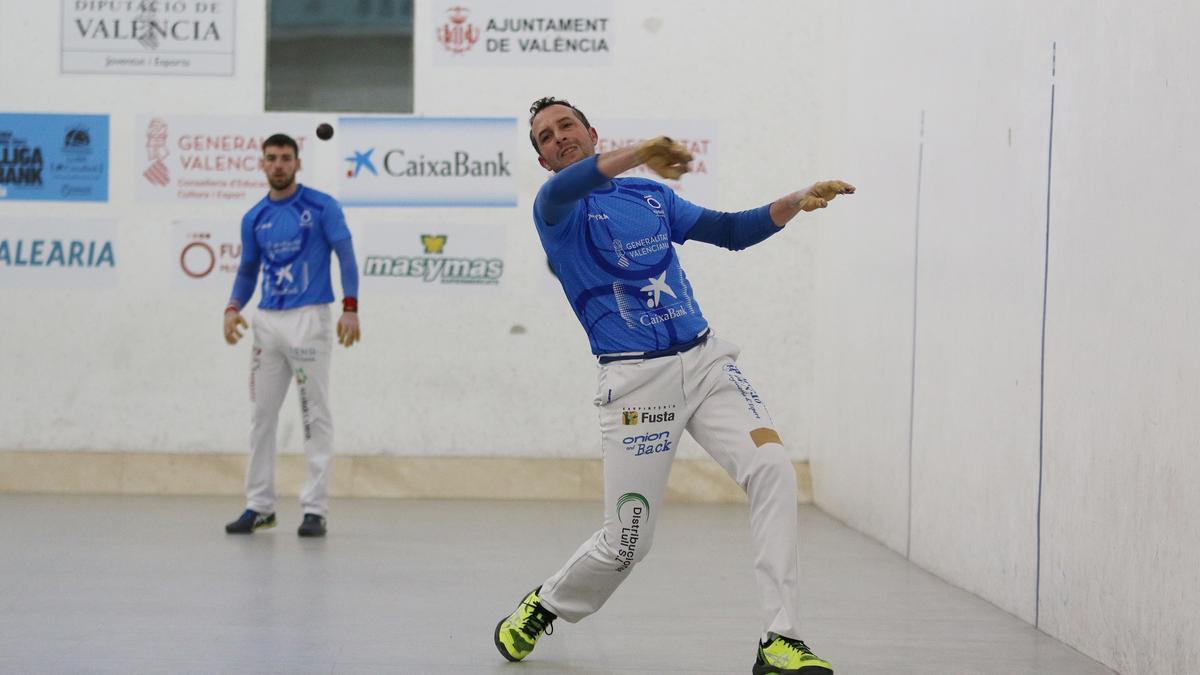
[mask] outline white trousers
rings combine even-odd
[[[602,437],[605,512],[603,527],[584,543],[558,572],[543,583],[539,597],[545,607],[567,621],[576,622],[599,609],[651,547],[655,523],[662,510],[669,471],[681,434],[685,429],[748,494],[754,562],[764,630],[799,638],[798,585],[797,489],[795,474],[762,400],[735,364],[738,347],[711,336],[705,343],[681,354],[646,360],[622,361],[600,366],[597,397]]]
[[[274,483],[279,411],[293,377],[298,387],[308,477],[300,497],[303,512],[326,516],[328,509],[328,490],[333,454],[333,432],[329,403],[329,371],[333,331],[330,305],[309,305],[291,310],[258,310],[252,320],[253,348],[250,378],[250,399],[253,407],[250,440],[251,453],[246,476],[247,507],[261,513],[273,513],[276,497]]]

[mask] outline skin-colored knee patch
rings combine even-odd
[[[767,443],[774,443],[782,445],[782,441],[779,435],[774,429],[765,427],[755,429],[750,432],[750,436],[757,448]]]

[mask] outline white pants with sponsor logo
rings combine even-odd
[[[646,360],[622,361],[600,366],[596,404],[599,408],[604,466],[605,511],[603,527],[587,540],[557,573],[543,583],[539,598],[548,609],[569,622],[575,622],[597,611],[650,549],[655,523],[662,510],[668,474],[681,435],[685,428],[748,494],[756,576],[765,630],[799,638],[798,585],[797,491],[795,472],[763,403],[735,363],[738,347],[711,336],[704,344],[682,354]]]
[[[252,319],[253,349],[250,379],[250,397],[253,408],[250,442],[251,454],[246,477],[247,508],[264,513],[274,512],[275,502],[274,477],[279,411],[293,377],[298,386],[308,477],[300,498],[303,511],[325,516],[327,512],[327,496],[333,453],[333,433],[329,402],[329,369],[333,332],[330,305],[310,305],[290,310],[258,310]]]

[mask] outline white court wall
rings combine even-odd
[[[1002,2],[817,3],[774,1],[743,4],[618,0],[612,67],[455,69],[432,64],[427,2],[416,2],[416,109],[422,115],[522,115],[530,101],[547,93],[570,98],[604,131],[605,119],[647,118],[700,120],[718,128],[720,193],[713,208],[754,206],[817,178],[841,176],[859,185],[861,193],[797,224],[765,245],[737,255],[688,244],[681,252],[708,317],[722,335],[746,346],[742,362],[769,403],[794,457],[812,460],[817,501],[823,508],[929,569],[1126,673],[1199,672],[1200,536],[1187,518],[1200,510],[1196,445],[1199,390],[1195,206],[1198,89],[1195,74],[1200,8],[1189,2]],[[173,255],[168,223],[186,216],[237,219],[247,206],[178,208],[133,200],[137,114],[257,114],[263,110],[264,2],[238,2],[237,70],[229,79],[58,75],[59,3],[0,0],[0,111],[111,114],[110,201],[106,204],[0,203],[0,220],[29,217],[108,218],[118,223],[118,286],[85,291],[0,291],[0,450],[92,450],[239,453],[245,450],[247,344],[228,349],[217,332],[225,292],[209,297],[172,291],[165,258]],[[505,287],[492,299],[363,294],[364,343],[335,357],[333,382],[339,453],[423,456],[588,457],[595,454],[594,371],[583,335],[546,269],[527,213],[543,175],[530,150],[516,161],[521,199],[516,210],[351,209],[348,217],[357,239],[368,221],[430,224],[487,221],[507,236]],[[284,448],[297,450],[296,402],[285,403]],[[1047,193],[1051,85],[1056,93],[1053,184]],[[316,144],[305,157],[337,165],[336,145]],[[334,174],[302,178],[335,191]],[[1043,268],[1048,275],[1043,362]]]
[[[1200,5],[1184,2],[1157,2],[1157,13],[1106,1],[1099,12],[1055,16],[1063,30],[1059,60],[1046,336],[1046,414],[1041,575],[1041,625],[1051,633],[1131,673],[1200,673],[1200,499],[1196,484],[1200,471],[1200,355],[1200,272],[1196,262],[1200,246],[1196,176],[1200,175],[1200,93],[1195,36],[1200,28]],[[1070,54],[1100,55],[1085,60]]]
[[[1200,91],[1195,75],[1200,6],[1161,0],[1130,7],[1115,2],[963,3],[931,1],[899,4],[843,3],[826,54],[846,69],[829,77],[843,86],[821,121],[831,132],[820,156],[862,188],[854,211],[830,212],[815,243],[812,465],[816,503],[940,576],[968,589],[1124,673],[1200,672],[1200,565],[1196,447],[1200,373],[1194,347],[1198,337],[1194,176]],[[1042,390],[1043,288],[1045,299],[1044,402]],[[1053,153],[1050,146],[1052,85],[1055,97]]]
[[[335,354],[332,385],[338,453],[413,456],[594,457],[598,441],[592,405],[596,372],[582,331],[547,268],[529,216],[533,195],[545,177],[524,137],[526,110],[533,99],[550,93],[574,101],[603,133],[605,119],[661,119],[660,132],[672,134],[671,119],[695,120],[716,128],[720,192],[712,208],[738,209],[755,207],[818,178],[813,139],[787,125],[814,116],[811,63],[817,29],[798,20],[799,7],[785,1],[766,3],[751,16],[729,4],[615,2],[613,65],[554,69],[534,67],[461,68],[435,65],[430,3],[415,4],[416,114],[463,116],[517,116],[522,123],[513,165],[521,190],[515,209],[347,209],[347,216],[361,255],[366,223],[472,224],[504,230],[507,263],[501,292],[489,297],[360,293],[364,342]],[[0,203],[0,219],[48,216],[112,218],[118,225],[118,285],[112,290],[54,291],[0,289],[0,306],[6,316],[38,317],[35,325],[9,322],[0,328],[5,363],[0,411],[0,449],[244,453],[249,343],[229,349],[219,335],[220,315],[229,289],[212,294],[181,293],[170,285],[171,221],[192,218],[236,221],[250,204],[187,207],[136,202],[138,114],[255,114],[263,112],[265,4],[259,0],[238,1],[237,62],[234,77],[159,77],[59,75],[59,3],[0,0],[0,109],[11,112],[82,112],[111,114],[110,201],[106,204]],[[719,333],[745,347],[742,364],[770,406],[795,459],[805,457],[806,389],[797,384],[809,376],[810,224],[824,217],[817,214],[756,249],[736,254],[690,243],[681,253],[706,315]],[[337,145],[313,143],[301,155],[312,166],[324,162],[328,172],[301,174],[301,181],[336,194]],[[291,397],[284,405],[280,447],[287,453],[299,450],[298,405]],[[761,40],[765,15],[796,18],[787,40]],[[682,456],[703,456],[695,446],[684,445]]]

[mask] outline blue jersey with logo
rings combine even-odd
[[[673,246],[687,240],[688,234],[705,210],[677,196],[669,187],[655,181],[638,178],[614,178],[575,202],[557,222],[550,223],[543,216],[546,210],[535,202],[534,219],[544,248],[570,302],[589,339],[593,354],[655,351],[691,341],[708,328]],[[544,187],[537,200],[548,199]]]
[[[268,195],[247,212],[242,221],[243,260],[261,260],[263,276],[259,309],[279,310],[332,302],[334,298],[330,275],[330,263],[332,244],[351,237],[340,205],[334,198],[322,192],[301,185],[292,196],[279,202],[272,201]]]

